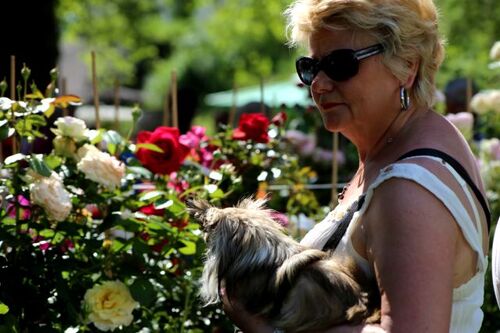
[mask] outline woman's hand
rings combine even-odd
[[[223,287],[221,291],[222,302],[223,304],[223,308],[226,314],[231,320],[237,326],[245,333],[273,333],[274,329],[263,318],[259,316],[253,315],[247,312],[240,303],[233,299],[229,300]]]

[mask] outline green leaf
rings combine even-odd
[[[151,191],[147,192],[143,195],[140,197],[140,201],[148,201],[154,198],[165,195],[165,192],[163,191]]]
[[[104,133],[103,138],[106,142],[116,144],[114,145],[118,145],[122,143],[123,141],[123,139],[121,135],[117,132],[112,130],[108,130],[108,131]]]
[[[32,155],[32,157],[29,161],[29,163],[32,169],[39,174],[46,177],[50,177],[52,171],[48,166],[43,160],[36,156]]]
[[[153,286],[149,280],[140,278],[136,280],[130,287],[130,291],[134,299],[139,302],[142,306],[147,307],[151,305],[157,298],[157,294]]]
[[[194,255],[196,252],[196,243],[194,242],[189,241],[185,240],[180,241],[185,244],[185,247],[180,248],[179,251],[181,253],[185,255]]]
[[[9,311],[9,307],[5,304],[1,302],[0,303],[0,315],[4,315]]]
[[[136,149],[138,150],[140,148],[148,149],[149,150],[160,153],[164,153],[164,152],[161,148],[156,145],[149,143],[140,143],[136,145]]]
[[[171,200],[161,199],[154,202],[154,208],[159,210],[161,209],[165,209],[173,205],[174,202]]]
[[[2,141],[8,138],[10,133],[10,128],[6,123],[6,121],[2,121],[2,123],[0,126],[0,141]]]
[[[153,174],[150,171],[143,167],[133,166],[128,166],[127,168],[128,170],[133,172],[133,173],[143,177],[148,178],[152,177]]]
[[[223,191],[219,188],[213,192],[209,194],[209,197],[213,199],[218,199],[223,198],[225,194],[224,195],[224,191]]]
[[[44,156],[44,161],[47,165],[49,168],[54,169],[61,165],[62,163],[62,158],[58,157],[60,156],[52,155],[48,155]]]
[[[135,253],[136,254],[142,255],[147,254],[151,251],[149,246],[145,243],[144,242],[137,239],[134,239],[132,243],[133,249],[133,250]]]
[[[169,194],[169,199],[173,202],[172,205],[170,205],[168,209],[171,213],[175,215],[179,215],[184,213],[186,209],[186,207],[178,198],[175,194],[171,194],[170,196]]]
[[[150,218],[147,223],[147,227],[152,230],[158,231],[162,230],[166,230],[166,231],[170,230],[166,223],[158,221],[158,220],[153,218],[156,216],[151,216],[151,220]]]
[[[55,108],[54,104],[50,104],[48,108],[44,111],[44,115],[48,118],[52,116],[55,110]]]
[[[26,155],[19,153],[18,154],[12,155],[6,158],[4,162],[5,165],[7,165],[15,163],[26,158]]]
[[[88,137],[91,144],[95,145],[103,140],[103,136],[105,131],[104,129],[101,129],[97,130],[92,130],[88,132]]]
[[[117,145],[112,143],[107,143],[107,149],[110,154],[113,155],[115,154],[117,149]]]
[[[109,153],[113,155],[116,153],[117,147],[119,145],[123,142],[123,139],[118,132],[111,130],[108,131],[103,134],[103,138],[107,143],[107,149]]]
[[[41,231],[40,230],[39,235],[45,238],[52,238],[54,236],[55,232],[55,231],[50,229],[46,229]]]

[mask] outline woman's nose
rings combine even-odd
[[[333,80],[328,77],[323,71],[319,71],[317,75],[315,77],[312,82],[311,87],[312,92],[321,94],[322,93],[328,92],[332,90],[334,88],[334,84]]]

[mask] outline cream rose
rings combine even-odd
[[[121,326],[129,326],[133,320],[132,312],[140,304],[133,299],[127,286],[122,281],[116,281],[107,281],[97,285],[86,291],[84,298],[84,303],[85,307],[88,312],[88,319],[100,330],[104,331],[113,330]]]
[[[490,111],[500,112],[500,90],[487,90],[478,93],[474,95],[471,101],[471,106],[473,110],[481,114]]]
[[[82,159],[77,163],[77,168],[84,173],[87,178],[96,182],[110,189],[113,189],[119,186],[121,181],[125,174],[125,165],[109,154],[101,151],[94,146],[89,144],[86,144],[78,150],[78,156]]]
[[[67,117],[59,117],[54,123],[57,127],[57,129],[53,130],[56,134],[61,136],[73,138],[77,141],[81,141],[87,139],[85,134],[87,130],[86,123],[82,120],[77,118],[71,117],[65,116]]]
[[[32,202],[42,207],[50,219],[57,221],[61,221],[65,220],[71,211],[72,207],[69,194],[65,189],[61,179],[54,171],[50,177],[37,176],[33,177],[33,182],[30,186],[30,197]]]

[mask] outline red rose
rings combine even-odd
[[[138,158],[145,167],[154,173],[159,174],[168,174],[172,172],[177,171],[189,152],[189,148],[179,142],[179,138],[180,134],[178,129],[170,127],[161,126],[156,128],[153,132],[147,131],[142,131],[138,133],[137,139],[137,143],[147,143],[156,145],[163,151],[162,153],[144,148],[139,148],[136,154]]]
[[[272,123],[277,126],[283,126],[285,123],[287,119],[287,115],[285,112],[281,111],[279,113],[274,116],[271,120],[271,124]]]
[[[154,208],[154,204],[150,204],[140,208],[139,211],[146,215],[164,216],[164,209],[158,209]]]
[[[242,114],[240,118],[238,128],[235,129],[233,135],[233,139],[240,140],[252,140],[256,142],[265,143],[269,141],[268,133],[269,121],[265,115],[261,113],[255,113],[251,114]]]

